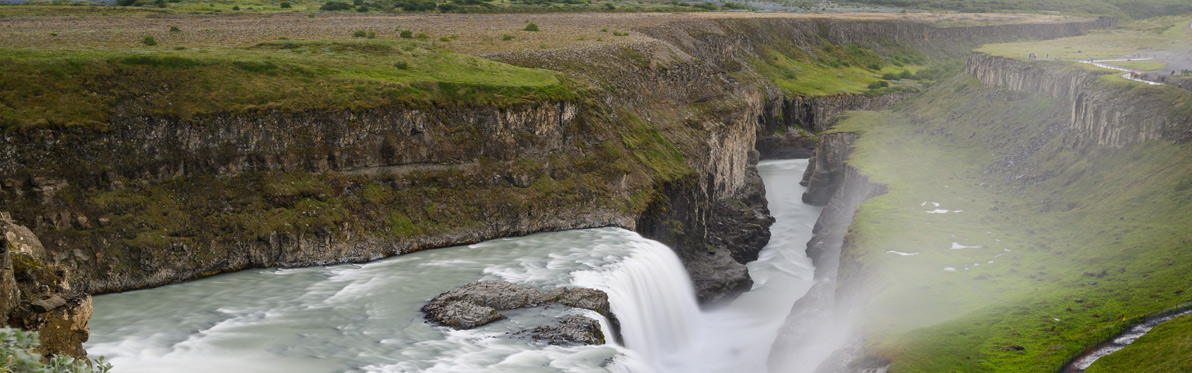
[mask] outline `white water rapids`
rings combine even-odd
[[[813,269],[803,250],[820,209],[801,204],[799,197],[803,190],[797,183],[807,160],[765,161],[758,168],[766,182],[771,212],[776,217],[771,240],[757,261],[747,264],[756,285],[733,302],[702,312],[696,305],[690,280],[676,256],[668,247],[623,229],[605,228],[546,233],[488,241],[473,245],[424,251],[365,264],[307,268],[249,270],[176,285],[95,297],[91,341],[85,346],[92,356],[106,356],[120,372],[340,372],[473,372],[615,372],[764,372],[767,353],[792,304],[810,287]],[[473,280],[500,279],[547,289],[559,286],[582,286],[606,290],[620,323],[626,348],[612,343],[600,346],[557,347],[536,343],[516,333],[572,312],[600,319],[598,314],[559,307],[504,312],[509,319],[463,332],[427,324],[418,309],[433,296]]]

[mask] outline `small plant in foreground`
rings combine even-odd
[[[170,26],[169,31],[169,32],[173,33],[177,33],[182,31],[176,26]]]
[[[96,359],[92,368],[84,361],[61,355],[52,357],[46,364],[40,363],[41,356],[36,352],[36,348],[40,345],[39,336],[37,332],[26,332],[18,329],[0,328],[0,372],[66,373],[106,373],[111,371],[112,367],[101,357]]]
[[[394,64],[395,67],[402,70],[405,70],[409,69],[409,65],[407,62],[403,61],[399,61]]]
[[[525,31],[534,32],[539,31],[539,28],[537,24],[533,23],[528,23],[523,30]]]
[[[516,38],[514,37],[516,36],[509,34],[505,34],[502,36],[502,40],[505,41],[510,41]]]
[[[232,9],[234,11],[238,11],[242,9],[238,6],[238,5],[234,5]]]
[[[292,5],[289,1],[283,1],[279,4],[281,9],[289,9],[293,6]]]
[[[367,32],[364,30],[357,30],[353,32],[351,36],[355,38],[363,38],[367,36]]]
[[[413,32],[410,30],[403,30],[399,32],[399,37],[407,39],[413,38]]]
[[[142,41],[143,44],[149,46],[153,46],[157,45],[157,43],[153,37],[151,36],[145,36]]]

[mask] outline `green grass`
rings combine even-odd
[[[874,181],[888,185],[889,192],[865,202],[856,215],[842,259],[841,283],[861,284],[864,299],[860,312],[870,354],[893,362],[892,371],[1053,371],[1075,355],[1146,316],[1192,300],[1192,294],[1176,290],[1192,289],[1192,217],[1188,213],[1192,189],[1179,187],[1192,172],[1192,147],[1157,141],[1131,145],[1121,149],[1098,148],[1076,153],[1048,132],[1067,125],[1070,107],[1053,99],[983,87],[972,78],[959,78],[934,87],[896,112],[856,114],[841,122],[835,130],[863,132],[849,161]],[[951,250],[952,242],[981,248]],[[964,212],[928,215],[937,208]],[[914,256],[892,255],[888,251],[920,253]],[[1042,142],[1034,151],[1027,145]]]
[[[853,45],[839,46],[828,45],[811,55],[794,47],[785,52],[769,47],[764,47],[760,56],[749,60],[750,67],[767,81],[777,86],[790,96],[824,96],[844,93],[876,95],[915,90],[912,86],[891,82],[889,87],[878,89],[869,86],[873,83],[884,81],[882,75],[888,73],[914,72],[925,68],[926,59],[913,54],[906,58],[904,64],[902,55],[882,56],[867,48]]]
[[[103,126],[112,117],[115,104],[132,102],[147,114],[160,117],[188,118],[205,114],[246,112],[256,110],[348,110],[389,105],[420,106],[437,101],[502,106],[546,100],[572,100],[575,95],[561,82],[559,74],[545,70],[523,68],[435,48],[430,44],[413,41],[360,40],[356,41],[274,41],[247,48],[176,49],[160,47],[120,50],[44,50],[16,49],[0,50],[0,127],[18,127],[34,125],[66,126],[81,125]]]
[[[1107,63],[1109,64],[1140,71],[1153,71],[1162,69],[1169,64],[1165,62],[1147,61],[1116,61]]]
[[[1142,367],[1146,367],[1147,372],[1185,372],[1192,371],[1192,315],[1186,315],[1161,324],[1142,337],[1123,349],[1099,359],[1085,371],[1090,373],[1135,371]]]
[[[1083,36],[1038,41],[992,44],[982,46],[976,51],[998,56],[1020,58],[1024,58],[1031,53],[1035,53],[1041,59],[1060,57],[1062,59],[1107,59],[1120,57],[1128,54],[1153,50],[1167,50],[1182,47],[1192,40],[1192,33],[1187,26],[1192,20],[1192,16],[1183,15],[1162,17],[1131,22],[1107,30],[1094,30]]]

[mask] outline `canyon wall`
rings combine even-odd
[[[1070,125],[1079,135],[1071,140],[1071,145],[1091,144],[1116,147],[1150,140],[1187,138],[1192,130],[1192,119],[1187,108],[1178,106],[1177,102],[1186,102],[1187,92],[1173,86],[1150,86],[1105,78],[1121,73],[1066,63],[1058,63],[1043,61],[1030,61],[972,53],[967,60],[965,71],[987,85],[1018,91],[1041,94],[1071,102],[1072,114]]]

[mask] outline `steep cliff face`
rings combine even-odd
[[[1151,86],[1126,82],[1115,82],[1105,78],[1119,73],[1043,61],[1025,61],[973,52],[966,62],[965,71],[987,85],[1002,87],[1013,90],[1041,94],[1071,102],[1072,112],[1070,127],[1080,134],[1069,143],[1076,145],[1085,143],[1106,146],[1121,147],[1128,144],[1159,139],[1174,139],[1186,136],[1192,125],[1192,121],[1187,112],[1182,112],[1174,105],[1189,94],[1171,86]]]
[[[843,94],[811,97],[778,95],[775,99],[767,101],[759,129],[757,147],[763,158],[771,159],[792,158],[807,158],[812,156],[816,140],[807,134],[821,132],[827,130],[838,115],[844,112],[858,110],[873,111],[888,110],[901,101],[913,95],[910,91],[876,96],[870,96],[858,94]]]

